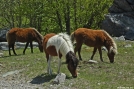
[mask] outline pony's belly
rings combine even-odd
[[[52,56],[57,56],[57,54],[56,50],[54,46],[49,46],[50,47],[47,47],[46,51],[48,51],[46,52]]]
[[[86,45],[92,47],[99,47],[103,46],[103,43],[101,42],[95,42],[91,41],[87,41],[83,43]]]
[[[17,41],[22,42],[27,42],[27,39],[19,37],[15,40]]]

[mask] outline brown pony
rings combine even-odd
[[[47,70],[50,75],[52,74],[52,69],[51,71],[50,63],[53,55],[54,56],[58,56],[59,58],[58,73],[60,72],[61,61],[61,57],[64,56],[66,58],[66,62],[68,65],[67,64],[68,69],[74,78],[78,77],[77,76],[77,72],[76,69],[78,64],[78,60],[75,55],[74,52],[73,46],[71,41],[69,35],[68,35],[64,33],[54,34],[55,33],[51,33],[44,36],[43,44],[43,48],[45,52],[48,64],[48,66]]]
[[[110,61],[112,64],[114,61],[114,57],[117,52],[117,48],[116,44],[112,38],[106,31],[102,30],[95,30],[84,28],[79,28],[71,34],[71,39],[74,43],[74,40],[76,40],[76,46],[74,50],[75,50],[75,55],[78,50],[78,55],[80,60],[82,60],[80,53],[82,44],[84,43],[86,45],[92,47],[94,47],[93,53],[90,59],[92,60],[97,50],[98,49],[100,56],[100,60],[103,61],[102,56],[102,52],[101,47],[104,46],[107,48],[108,52],[108,54],[107,54]]]
[[[16,41],[23,42],[27,42],[25,46],[25,49],[23,50],[23,54],[25,54],[25,50],[26,50],[30,42],[31,49],[31,53],[33,53],[33,48],[32,41],[34,41],[38,42],[39,46],[39,49],[42,53],[43,51],[43,45],[42,47],[43,36],[34,28],[24,28],[26,29],[22,28],[13,28],[7,32],[6,37],[8,43],[9,49],[9,55],[11,55],[10,48],[12,48],[14,54],[17,55],[14,49],[15,40]]]

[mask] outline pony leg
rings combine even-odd
[[[25,54],[25,50],[26,50],[29,44],[29,42],[27,42],[23,51],[23,54]]]
[[[11,45],[11,46],[14,54],[17,55],[14,48],[14,44]]]
[[[76,46],[74,50],[76,55],[77,50],[78,52],[79,60],[82,60],[81,55],[80,53],[82,44],[80,44],[76,43]]]
[[[79,59],[82,60],[80,52],[81,52],[81,46],[83,45],[81,45],[78,50]]]
[[[31,49],[31,53],[33,53],[33,46],[31,41],[30,43]]]
[[[93,60],[93,58],[97,50],[97,48],[95,46],[91,57],[90,60]]]
[[[59,57],[58,66],[58,72],[57,72],[59,75],[60,71],[61,63],[61,59]]]
[[[52,75],[51,63],[50,65],[52,57],[50,54],[49,56],[47,68],[47,73],[48,71],[49,75]]]
[[[98,47],[99,52],[100,56],[100,59],[103,63],[102,52],[101,47]]]
[[[8,50],[9,48],[9,54],[11,57],[11,53],[10,50],[11,46],[9,44]]]

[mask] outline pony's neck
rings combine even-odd
[[[65,41],[61,46],[60,48],[60,52],[61,52],[63,56],[67,56],[66,55],[70,50],[71,52],[71,49]]]
[[[115,43],[111,44],[113,45],[105,45],[106,48],[109,53],[111,53],[112,50],[116,55],[117,51],[117,48]]]
[[[108,52],[109,52],[111,46],[105,46]]]

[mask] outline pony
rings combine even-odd
[[[71,41],[70,36],[65,33],[60,33],[58,34],[52,33],[48,34],[47,33],[44,37],[43,42],[43,48],[46,55],[47,63],[48,63],[47,67],[47,71],[49,74],[50,76],[52,73],[51,66],[50,64],[53,56],[58,56],[58,72],[56,73],[60,73],[61,61],[62,56],[64,56],[66,59],[66,61],[68,69],[74,78],[78,77],[77,76],[77,72],[76,68],[77,70],[78,61],[79,61],[75,55],[74,53],[74,49]]]
[[[114,57],[116,53],[117,55],[117,48],[116,44],[112,38],[106,31],[102,30],[96,30],[85,28],[79,28],[73,32],[72,33],[70,36],[73,43],[75,42],[73,41],[76,41],[75,45],[76,44],[74,49],[75,53],[75,55],[78,50],[78,55],[80,60],[82,60],[80,52],[81,51],[81,47],[83,43],[88,46],[93,47],[94,47],[94,49],[91,57],[90,60],[92,60],[98,48],[98,50],[100,55],[100,59],[103,63],[102,52],[101,47],[104,46],[105,46],[108,52],[107,54],[110,61],[112,64],[114,61]]]
[[[8,43],[9,51],[9,55],[11,56],[10,48],[12,48],[14,54],[17,55],[14,49],[14,47],[15,41],[22,42],[26,42],[25,49],[24,47],[23,54],[25,54],[25,52],[30,42],[31,52],[32,54],[33,52],[33,48],[32,41],[34,41],[38,42],[39,46],[38,45],[40,52],[43,52],[43,45],[42,47],[43,36],[34,28],[13,28],[9,30],[6,34],[6,38]]]

